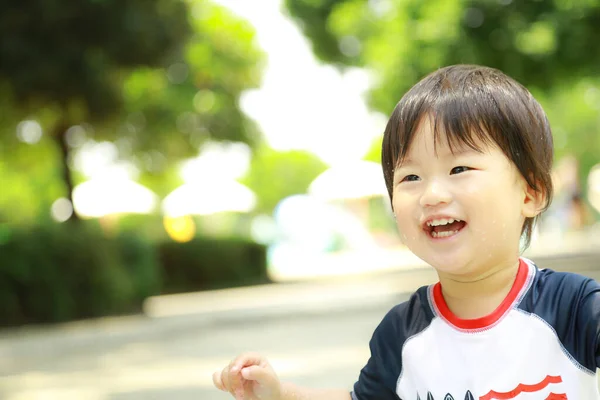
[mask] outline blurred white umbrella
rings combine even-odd
[[[129,213],[147,214],[152,212],[156,207],[158,203],[158,198],[154,192],[142,185],[131,180],[122,178],[115,179],[101,178],[95,178],[78,185],[74,188],[72,196],[74,208],[80,216],[87,217],[102,217],[107,215]]]
[[[173,191],[163,200],[162,206],[163,212],[166,216],[173,217],[178,217],[188,215],[207,215],[222,212],[249,212],[255,207],[256,201],[256,196],[249,188],[233,180],[217,180],[215,179],[184,184]]]
[[[309,194],[321,199],[328,200],[357,199],[376,196],[387,196],[387,191],[381,167],[378,163],[367,161],[357,161],[350,163],[342,164],[334,166],[325,171],[314,180],[310,185],[308,190]]]

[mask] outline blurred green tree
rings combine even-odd
[[[179,184],[176,177],[178,160],[197,155],[199,146],[207,140],[240,141],[255,147],[260,138],[258,126],[241,111],[238,99],[245,90],[258,87],[262,77],[264,54],[257,44],[253,27],[246,21],[233,15],[225,8],[206,1],[194,2],[189,18],[193,33],[178,58],[174,58],[165,69],[139,68],[127,78],[123,87],[127,117],[120,125],[120,134],[117,143],[120,154],[133,160],[142,173],[140,181],[162,196],[166,195]]]
[[[64,184],[65,197],[71,198],[74,181],[71,165],[71,153],[86,140],[114,140],[122,157],[137,162],[146,181],[160,185],[165,173],[169,174],[169,161],[194,154],[201,142],[208,138],[252,141],[257,129],[241,112],[237,101],[242,90],[257,86],[260,80],[262,53],[256,48],[253,31],[248,24],[208,1],[197,2],[157,0],[149,1],[134,0],[106,1],[91,0],[48,2],[36,0],[25,2],[2,2],[0,8],[0,91],[5,113],[1,118],[3,153],[13,152],[15,131],[20,121],[29,120],[39,123],[45,134],[42,140],[27,140],[32,135],[26,132],[18,138],[28,143],[52,141],[59,152],[59,175]]]
[[[49,135],[56,143],[62,154],[62,174],[69,198],[73,187],[73,182],[68,165],[70,150],[67,135],[69,127],[86,120],[93,121],[102,120],[115,116],[122,105],[121,84],[124,73],[129,69],[144,65],[156,65],[161,63],[184,42],[190,31],[186,18],[185,3],[162,1],[145,2],[137,0],[101,2],[90,0],[75,2],[47,2],[43,1],[15,2],[3,2],[0,8],[0,35],[2,42],[0,49],[0,80],[3,90],[14,101],[17,118],[37,114],[39,109],[53,110],[50,120],[43,121]]]
[[[586,181],[588,173],[594,165],[600,162],[600,121],[598,117],[600,112],[600,79],[583,78],[576,82],[559,85],[549,94],[540,93],[535,95],[543,105],[548,115],[553,131],[556,158],[559,159],[565,156],[576,155],[579,165],[579,178],[583,192],[587,193]]]
[[[381,145],[383,136],[379,136],[372,141],[367,152],[363,158],[364,160],[379,163],[381,162],[382,147]]]
[[[441,66],[458,63],[478,63],[499,68],[525,84],[547,90],[567,79],[597,74],[600,57],[593,49],[600,39],[600,32],[596,28],[600,22],[600,2],[547,1],[527,0],[522,1],[502,0],[433,0],[424,2],[419,0],[285,0],[287,8],[311,41],[315,54],[324,61],[340,65],[364,65],[374,70],[379,80],[372,94],[372,104],[378,109],[389,111],[397,102],[399,96],[421,77]]]
[[[600,53],[594,50],[600,39],[600,3],[595,1],[477,0],[285,0],[286,8],[312,43],[313,51],[320,59],[343,68],[349,66],[363,66],[372,71],[376,79],[368,99],[373,108],[389,114],[405,91],[423,76],[441,66],[459,63],[476,63],[498,68],[520,81],[539,96],[557,132],[557,137],[561,145],[557,154],[572,153],[584,161],[582,167],[584,175],[600,151],[598,109],[598,82],[589,80],[600,73]]]
[[[54,201],[64,195],[58,174],[57,161],[59,157],[59,152],[47,142],[31,146],[21,143],[15,138],[10,138],[13,143],[5,144],[9,140],[4,139],[3,147],[12,149],[9,151],[0,151],[0,181],[2,185],[0,200],[0,228],[3,223],[15,223],[25,224],[35,221],[49,220],[50,216],[49,210]]]

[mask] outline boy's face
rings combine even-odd
[[[433,131],[430,118],[424,118],[403,163],[397,167],[394,174],[393,207],[399,231],[404,242],[410,250],[441,273],[452,275],[476,275],[503,263],[515,263],[518,257],[521,232],[525,217],[535,216],[538,209],[529,195],[528,186],[516,168],[497,147],[477,143],[483,152],[478,152],[467,147],[454,149],[453,155],[442,133],[435,152]]]

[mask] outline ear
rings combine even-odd
[[[546,193],[542,190],[536,190],[529,185],[525,182],[523,207],[522,212],[524,217],[529,218],[533,218],[537,216],[546,205]],[[539,185],[537,186],[540,188],[543,186]]]

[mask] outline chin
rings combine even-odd
[[[438,256],[429,254],[425,254],[426,252],[420,254],[416,252],[415,253],[418,257],[432,267],[437,271],[447,274],[459,275],[468,273],[468,264],[467,260],[463,257],[453,257],[449,255],[440,255]]]

